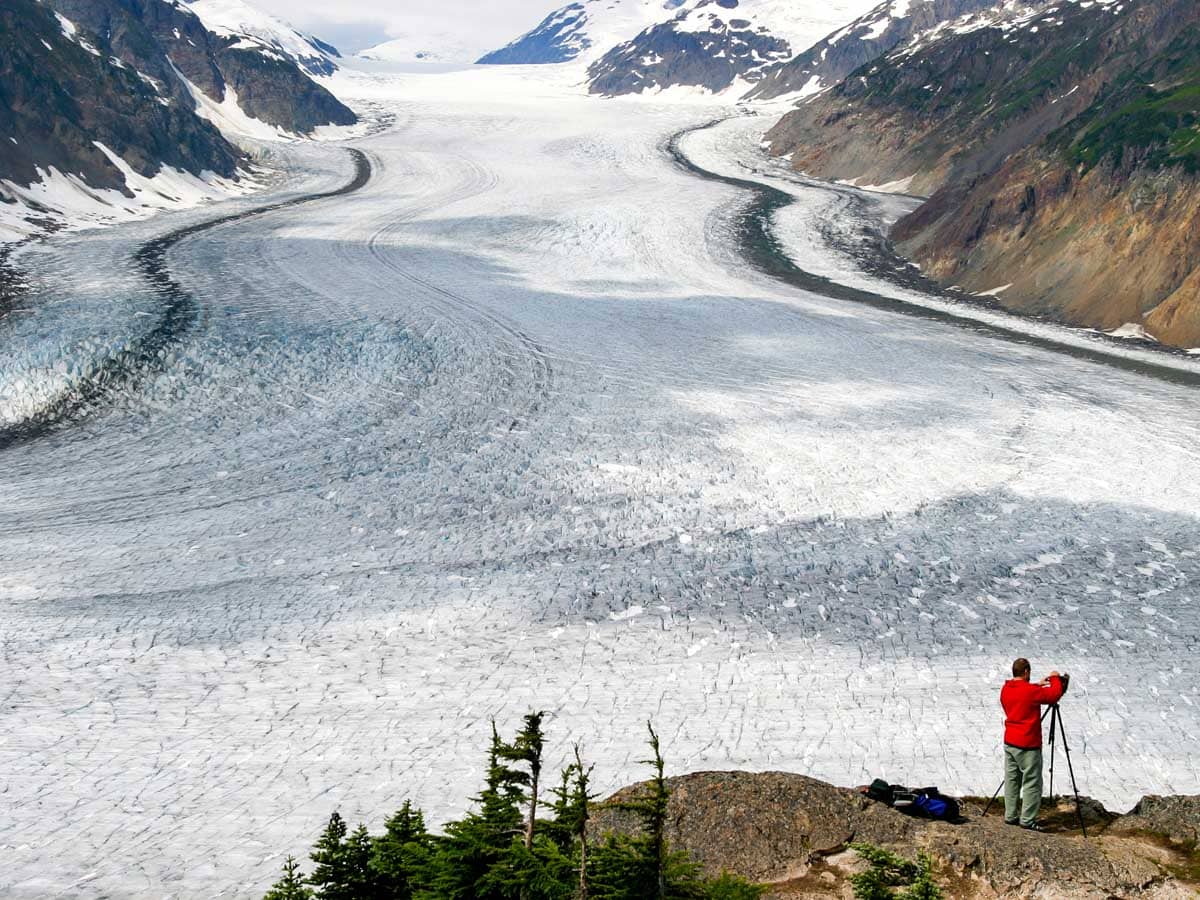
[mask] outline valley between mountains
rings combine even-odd
[[[337,95],[369,117],[375,133],[346,142],[261,143],[255,153],[272,173],[260,193],[98,232],[61,232],[15,255],[24,286],[2,327],[6,417],[80,388],[103,361],[160,324],[162,295],[136,261],[142,247],[220,216],[229,220],[171,241],[162,258],[171,281],[196,303],[194,320],[140,373],[63,427],[4,449],[0,491],[0,598],[4,603],[0,895],[19,897],[247,896],[262,892],[283,848],[303,846],[330,809],[373,822],[409,796],[437,819],[461,813],[478,778],[480,736],[536,707],[549,709],[561,747],[582,740],[605,791],[636,773],[645,720],[654,719],[673,769],[783,769],[854,785],[879,774],[977,793],[995,780],[1000,713],[993,694],[1015,650],[1075,674],[1068,714],[1081,789],[1120,809],[1144,794],[1195,790],[1198,715],[1200,423],[1188,378],[1158,377],[965,326],[791,286],[751,266],[738,233],[754,198],[746,189],[687,172],[670,148],[706,171],[769,184],[794,198],[772,216],[773,239],[799,269],[884,296],[995,317],[1017,330],[1191,375],[1193,363],[917,293],[863,269],[853,251],[876,220],[895,220],[909,201],[804,181],[758,146],[766,124],[717,104],[683,105],[636,98],[597,102],[558,69],[474,69],[449,74],[336,75]],[[356,173],[351,147],[369,163],[370,178],[347,193]]]

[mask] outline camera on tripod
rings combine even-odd
[[[1049,773],[1049,796],[1054,797],[1054,787],[1056,751],[1060,742],[1067,764],[1081,833],[1085,839],[1088,834],[1074,772],[1070,749],[1062,722],[1062,715],[1057,701],[1052,703],[1041,701],[1047,707],[1041,717],[1041,723],[1050,720],[1048,746],[1050,760]],[[1028,681],[1029,675],[1028,660],[1020,659],[1014,663],[1014,676]],[[1006,784],[1003,780],[983,810],[985,818]],[[1070,675],[1066,673],[1054,673],[1059,679],[1063,695],[1069,689]],[[1042,690],[1049,686],[1050,678],[1038,683]],[[1039,756],[1037,763],[1040,775],[1041,760]],[[1037,737],[1040,737],[1040,725]]]

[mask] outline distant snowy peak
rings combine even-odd
[[[550,14],[536,27],[504,47],[485,55],[478,60],[479,64],[489,65],[508,64],[550,64],[571,61],[592,45],[586,27],[588,20],[584,5],[580,3],[573,3]]]
[[[916,45],[940,35],[1016,19],[1047,7],[1050,0],[887,0],[843,27],[839,28],[789,61],[768,70],[757,86],[751,89],[746,98],[763,100],[791,96],[801,99],[831,88],[858,68],[905,44]]]
[[[638,93],[680,86],[694,87],[715,93],[732,90],[742,92],[835,28],[841,27],[867,9],[871,0],[687,0],[667,20],[654,24],[610,50],[588,69],[591,92],[607,95]]]
[[[310,76],[324,76],[332,74],[338,68],[334,60],[341,56],[335,47],[316,38],[298,31],[280,20],[240,0],[189,0],[181,5],[193,12],[210,32],[220,37],[232,40],[231,49],[255,50],[270,58],[281,60],[291,60]]]
[[[425,34],[399,37],[361,51],[355,56],[371,62],[403,65],[428,63],[441,64],[472,63],[478,54],[478,48],[469,46],[447,34]]]
[[[578,59],[587,61],[606,52],[617,44],[630,39],[645,28],[669,18],[687,0],[577,0],[552,13],[534,28],[502,48],[487,54],[478,60],[479,64],[489,65],[510,64],[552,64],[568,62]]]

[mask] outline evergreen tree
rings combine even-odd
[[[480,816],[488,827],[490,833],[497,837],[502,836],[505,845],[511,836],[522,833],[522,817],[519,806],[524,799],[523,786],[527,780],[526,774],[507,766],[506,752],[508,748],[500,738],[494,722],[492,726],[492,741],[489,753],[485,787],[477,799],[480,806]]]
[[[750,882],[740,877],[725,872],[719,877],[708,882],[704,894],[706,900],[759,900],[765,892],[765,887]]]
[[[411,900],[418,889],[428,864],[432,840],[426,828],[422,812],[406,800],[401,809],[386,821],[384,834],[373,841],[370,864],[375,876],[380,896],[393,900]]]
[[[522,835],[519,840],[514,840],[489,873],[485,882],[498,893],[507,896],[514,894],[521,900],[569,900],[574,893],[575,869],[570,838],[564,844],[556,840],[554,832],[560,830],[555,822],[546,823],[546,833],[539,831],[538,810],[541,805],[540,791],[544,749],[543,719],[545,714],[539,711],[525,715],[522,729],[511,743],[504,743],[497,749],[501,759],[522,767],[510,770],[513,783],[528,790],[523,796],[525,811]]]
[[[589,894],[587,873],[588,863],[588,846],[587,825],[590,818],[590,803],[596,798],[590,791],[590,779],[593,767],[583,765],[580,747],[577,743],[574,748],[575,762],[562,770],[559,787],[552,790],[556,800],[552,803],[553,819],[544,827],[547,833],[565,855],[578,857],[576,897],[580,900],[588,900]]]
[[[850,878],[856,900],[891,900],[897,896],[892,888],[909,884],[921,875],[921,867],[882,848],[867,843],[855,843],[850,846],[871,866],[867,871],[855,875]]]
[[[334,811],[310,854],[316,868],[305,880],[295,859],[288,857],[282,876],[264,900],[759,900],[764,889],[729,873],[706,882],[697,863],[684,853],[671,851],[666,834],[669,791],[658,735],[648,723],[653,778],[631,799],[613,805],[636,816],[638,827],[632,834],[609,835],[596,847],[589,843],[591,767],[585,767],[577,744],[574,762],[563,770],[551,805],[539,800],[544,744],[541,712],[529,714],[512,744],[502,741],[493,721],[485,784],[466,818],[448,824],[442,837],[429,834],[422,813],[407,801],[385,824],[384,834],[373,838],[363,824],[348,835],[346,822]],[[927,856],[914,864],[871,845],[854,845],[872,868],[853,879],[856,897],[880,900],[896,897],[893,887],[908,885],[902,900],[942,900]],[[539,807],[553,810],[549,820],[537,819]]]
[[[445,900],[516,900],[519,891],[514,887],[511,864],[511,851],[522,832],[523,819],[519,804],[523,801],[522,773],[507,766],[503,754],[505,748],[493,722],[485,786],[476,800],[478,808],[460,821],[448,823],[444,840],[439,841],[430,865],[430,885],[420,896]]]
[[[539,788],[544,748],[544,734],[542,730],[542,721],[545,714],[543,710],[527,714],[524,718],[524,726],[511,744],[504,744],[500,749],[501,755],[507,762],[522,763],[528,766],[528,771],[519,773],[519,782],[528,788],[528,810],[525,821],[524,844],[527,851],[532,849],[536,826],[536,816],[539,800]]]
[[[594,900],[691,900],[704,897],[705,887],[701,879],[699,866],[685,854],[670,851],[666,839],[667,806],[669,797],[659,739],[652,726],[648,723],[653,758],[642,762],[653,767],[654,773],[645,796],[616,804],[617,808],[634,813],[640,821],[640,833],[635,836],[611,835],[593,851],[589,875],[590,895]]]
[[[344,843],[345,857],[344,882],[348,897],[352,897],[356,900],[375,900],[381,896],[376,874],[370,864],[373,850],[373,841],[365,825],[361,823]]]
[[[283,865],[283,875],[264,896],[264,900],[311,900],[313,894],[306,885],[303,877],[299,870],[299,864],[293,856],[289,855]]]
[[[931,858],[922,852],[918,857],[918,864],[919,871],[915,879],[907,889],[898,896],[903,900],[944,900],[944,894],[933,879],[933,864]]]
[[[495,868],[488,880],[507,896],[516,896],[524,900],[572,900],[576,893],[576,866],[574,857],[564,853],[550,837],[539,834],[531,848],[525,848],[523,839],[514,839],[501,865]]]
[[[308,883],[316,888],[315,896],[321,900],[358,900],[348,892],[347,850],[345,842],[348,827],[336,810],[331,816],[327,825],[314,846],[310,858],[316,865],[313,872],[308,878]]]
[[[575,835],[568,809],[572,792],[572,783],[575,767],[572,763],[560,770],[559,786],[549,789],[554,798],[550,806],[552,817],[549,821],[543,824],[542,833],[550,839],[565,853],[570,853],[574,847]]]

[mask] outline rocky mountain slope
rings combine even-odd
[[[981,816],[983,801],[966,803],[963,824],[952,824],[911,818],[849,789],[838,788],[804,776],[781,773],[707,772],[670,779],[668,838],[673,848],[689,851],[711,876],[726,870],[768,885],[767,898],[850,897],[849,876],[865,868],[849,845],[861,841],[882,846],[913,860],[919,851],[932,855],[939,884],[953,898],[1080,898],[1181,898],[1195,896],[1200,870],[1196,841],[1200,834],[1200,797],[1145,798],[1128,816],[1113,816],[1096,803],[1085,799],[1083,806],[1089,837],[1085,840],[1076,829],[1074,801],[1050,807],[1044,816],[1050,833],[1039,834],[1004,825],[996,807],[987,818]],[[612,830],[632,832],[636,827],[630,815],[610,807],[595,814],[591,825],[597,834]],[[630,800],[646,788],[632,785],[609,799]]]
[[[541,64],[577,61],[586,66],[590,92],[607,96],[683,86],[715,92],[732,91],[740,92],[823,36],[868,9],[871,0],[633,0],[577,0],[550,14],[536,27],[507,46],[478,60],[482,64]]]
[[[1028,4],[1012,0],[998,4],[996,0],[887,0],[848,25],[830,34],[784,64],[771,67],[747,95],[747,99],[767,100],[793,94],[803,97],[832,87],[861,66],[889,52],[900,44],[921,36],[931,36],[946,29],[953,30],[972,29],[984,22],[1017,15],[1031,8]]]
[[[329,71],[335,50],[315,44],[234,0],[198,0],[206,14],[230,17],[242,25],[207,28],[186,4],[166,0],[12,0],[0,7],[0,153],[0,240],[20,237],[40,227],[114,220],[182,202],[185,194],[196,202],[223,189],[214,178],[235,179],[243,154],[223,131],[244,123],[269,133],[305,134],[324,124],[354,124],[355,114],[309,77],[309,71]]]
[[[818,176],[897,186],[930,199],[895,227],[892,238],[933,277],[978,292],[993,292],[1006,307],[1086,326],[1149,335],[1176,346],[1200,347],[1200,58],[1200,6],[1189,0],[1078,1],[1068,0],[1010,20],[923,37],[862,68],[833,89],[804,101],[767,135],[773,154],[789,156],[795,168]]]
[[[208,30],[219,37],[233,38],[240,49],[255,50],[264,55],[291,59],[305,72],[313,77],[327,76],[337,70],[337,61],[341,56],[337,48],[311,35],[297,31],[279,20],[240,0],[190,0],[186,5],[201,21]]]
[[[206,170],[233,177],[242,154],[208,123],[196,117],[177,80],[160,79],[118,61],[98,48],[99,42],[37,0],[7,0],[0,8],[0,145],[0,178],[26,187],[42,180],[42,174],[52,168],[75,175],[95,189],[125,189],[125,177],[118,165],[96,144],[102,144],[140,175],[151,176],[164,165],[197,175]]]
[[[122,63],[152,77],[171,94],[181,99],[186,88],[179,75],[218,105],[232,100],[249,117],[292,133],[307,133],[322,125],[347,125],[356,122],[355,114],[309,77],[297,60],[261,39],[225,27],[215,34],[187,6],[167,0],[48,0],[49,6],[91,35],[101,54],[119,59]]]
[[[538,64],[555,64],[576,60],[589,61],[603,54],[619,43],[630,39],[643,29],[663,20],[684,4],[687,0],[575,0],[550,14],[536,26],[504,47],[483,56],[477,62],[483,65]]]
[[[867,5],[861,0],[690,0],[665,20],[643,30],[633,38],[612,48],[588,68],[589,89],[596,94],[618,95],[679,86],[699,87],[715,93],[735,88],[741,94],[747,85],[757,83],[769,70],[784,63],[813,42],[861,13]]]

